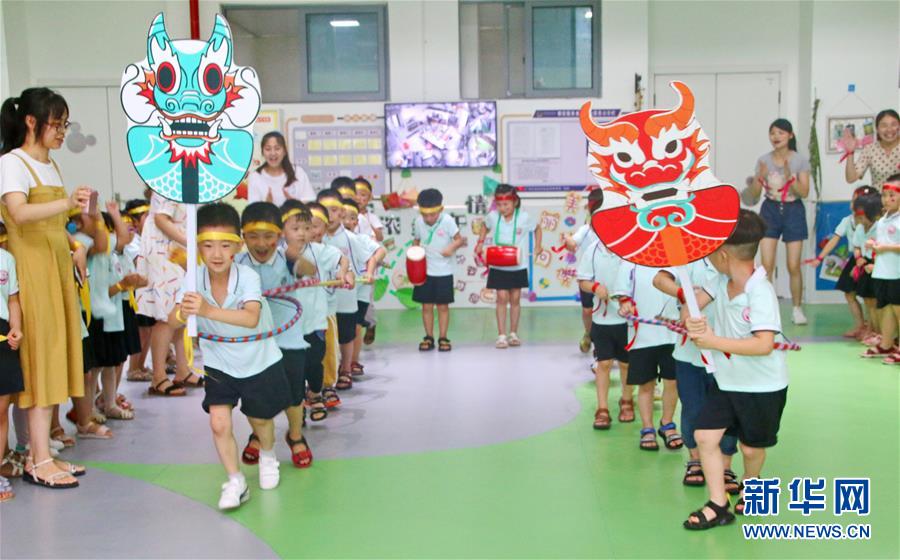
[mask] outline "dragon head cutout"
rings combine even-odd
[[[682,265],[704,257],[723,244],[735,227],[739,208],[738,194],[734,187],[722,184],[712,173],[708,166],[709,141],[695,117],[695,100],[692,92],[684,83],[672,81],[671,85],[679,95],[679,104],[672,110],[647,110],[624,115],[608,123],[598,124],[592,120],[590,102],[583,105],[579,114],[582,128],[589,141],[588,167],[604,194],[603,203],[592,215],[592,226],[602,241],[610,250],[624,259],[642,265],[659,267]]]

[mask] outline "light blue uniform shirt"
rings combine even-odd
[[[428,226],[421,215],[417,216],[413,223],[412,234],[413,239],[418,240],[420,245],[425,249],[426,259],[427,275],[435,277],[446,276],[452,276],[455,263],[455,256],[446,257],[441,254],[453,241],[454,237],[459,233],[459,229],[454,218],[442,212],[433,226]]]
[[[249,251],[242,252],[235,257],[235,263],[249,267],[255,271],[260,277],[262,291],[273,289],[294,282],[294,277],[289,269],[282,249],[277,248],[267,262],[258,262]],[[310,347],[303,337],[301,321],[298,320],[291,328],[275,337],[276,342],[279,348],[295,350],[300,350]],[[279,327],[288,323],[296,313],[296,307],[287,301],[278,299],[271,300],[267,299],[275,327]],[[282,295],[299,299],[299,293],[303,290],[293,290]]]
[[[120,332],[124,330],[124,320],[120,294],[109,296],[109,288],[121,280],[124,276],[122,267],[113,251],[117,242],[117,237],[115,233],[110,233],[108,241],[110,250],[106,253],[100,253],[89,256],[87,264],[90,276],[90,290],[91,312],[92,316],[103,320],[103,332]]]
[[[17,278],[15,257],[5,250],[0,249],[0,318],[9,322],[9,297],[18,293],[19,290]]]
[[[719,274],[704,288],[714,300],[705,308],[715,320],[715,332],[718,336],[734,339],[752,338],[754,332],[771,331],[776,332],[776,341],[780,340],[781,326],[780,312],[775,289],[767,279],[765,269],[759,266],[747,282],[744,291],[731,299],[728,294],[729,277]],[[774,350],[766,356],[745,356],[732,354],[728,356],[719,351],[711,351],[716,369],[714,375],[720,389],[727,391],[746,392],[771,392],[783,389],[788,385],[785,351]]]
[[[892,251],[884,251],[876,254],[872,275],[872,279],[891,280],[900,278],[900,252]],[[876,231],[875,238],[878,244],[900,245],[900,212],[884,216],[875,223]]]
[[[231,267],[229,274],[227,295],[223,305],[219,306],[212,294],[211,284],[206,265],[199,265],[197,272],[197,290],[209,305],[226,309],[240,310],[248,302],[260,302],[262,306],[260,312],[258,324],[252,328],[246,328],[216,321],[197,316],[197,325],[200,332],[227,337],[241,337],[269,331],[274,328],[271,313],[266,301],[262,296],[260,276],[249,267],[234,263]],[[248,378],[260,373],[282,359],[282,354],[273,337],[265,339],[241,343],[228,343],[211,341],[201,338],[200,343],[205,365],[223,372],[234,378]],[[183,284],[176,297],[176,302],[181,303],[185,292]]]
[[[508,221],[502,218],[496,210],[490,212],[485,219],[484,225],[488,229],[493,245],[516,245],[519,249],[519,265],[506,267],[491,267],[499,270],[514,271],[527,269],[529,260],[529,233],[533,232],[537,226],[526,211],[520,208],[517,217],[513,214]]]
[[[337,291],[332,288],[316,287],[307,289],[299,290],[300,294],[299,298],[303,306],[304,312],[302,321],[303,325],[302,329],[304,334],[327,329],[327,317],[334,312],[329,312],[329,295]],[[317,269],[317,278],[321,281],[336,280],[340,265],[341,252],[334,247],[314,242],[307,244],[302,256],[313,263]]]
[[[618,270],[613,295],[630,297],[634,300],[636,307],[636,315],[643,318],[652,319],[660,315],[670,318],[678,318],[677,309],[677,300],[665,294],[654,287],[652,283],[654,278],[661,269],[636,265],[623,260]],[[634,350],[670,344],[674,344],[676,340],[676,334],[667,327],[647,324],[640,324],[636,327],[634,323],[629,322],[629,340],[633,342],[630,349]]]
[[[325,244],[336,248],[349,259],[351,269],[358,275],[365,274],[367,261],[380,246],[370,238],[348,231],[341,225],[333,235],[326,234],[323,239]],[[367,301],[372,297],[369,295],[365,300],[366,294],[359,295],[356,290],[337,289],[335,293],[337,313],[355,313],[359,307],[357,301]],[[372,286],[368,286],[370,294]]]
[[[597,282],[603,285],[611,296],[616,281],[619,268],[623,262],[621,258],[609,251],[598,239],[585,249],[577,267],[577,279]],[[593,323],[600,325],[612,325],[626,323],[625,319],[619,316],[619,306],[617,300],[611,297],[604,303],[595,302],[595,310],[592,316]]]
[[[576,259],[580,262],[582,256],[588,248],[592,247],[594,243],[599,241],[599,238],[594,231],[591,225],[589,223],[581,226],[572,236],[573,240],[576,244]]]
[[[705,365],[702,360],[700,351],[690,339],[676,333],[677,342],[672,356],[676,360],[691,364],[698,367],[705,368]],[[720,275],[707,259],[702,259],[688,264],[691,281],[694,287],[702,288],[707,285]],[[714,321],[714,316],[708,313],[707,319],[710,326],[715,332]],[[667,269],[675,278],[680,286],[680,278],[673,269]]]

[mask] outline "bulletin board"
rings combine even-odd
[[[540,110],[530,115],[509,115],[501,118],[502,126],[501,151],[503,175],[503,181],[521,188],[523,193],[562,193],[581,190],[595,182],[587,166],[587,140],[581,128],[577,110]],[[621,111],[617,109],[593,109],[594,122],[606,122],[618,117]]]

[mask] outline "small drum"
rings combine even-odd
[[[411,246],[406,253],[406,266],[407,276],[411,284],[415,286],[423,285],[426,281],[427,273],[427,266],[426,262],[425,249],[420,246]]]
[[[513,266],[518,266],[520,262],[520,251],[518,247],[514,246],[491,246],[486,249],[486,255],[485,259],[488,266],[502,267]]]

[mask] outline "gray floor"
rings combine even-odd
[[[488,346],[456,346],[451,354],[419,353],[407,347],[379,347],[362,355],[368,372],[349,393],[341,393],[345,404],[324,422],[311,425],[306,433],[317,459],[386,455],[489,445],[540,434],[569,422],[580,410],[573,389],[591,379],[588,356],[573,353],[570,345],[532,345],[500,351]],[[0,558],[115,558],[119,557],[176,558],[273,558],[273,550],[240,525],[208,507],[152,485],[93,469],[82,481],[83,489],[55,492],[15,482],[16,500],[0,507]],[[117,435],[113,441],[86,440],[64,453],[63,459],[150,464],[216,463],[216,457],[201,404],[202,389],[182,398],[148,397],[145,384],[123,382],[122,390],[138,409],[135,421],[110,423]],[[250,429],[236,413],[236,432],[242,444]],[[281,444],[277,448],[281,461],[290,461],[288,448]],[[286,428],[285,418],[277,418],[279,432]]]

